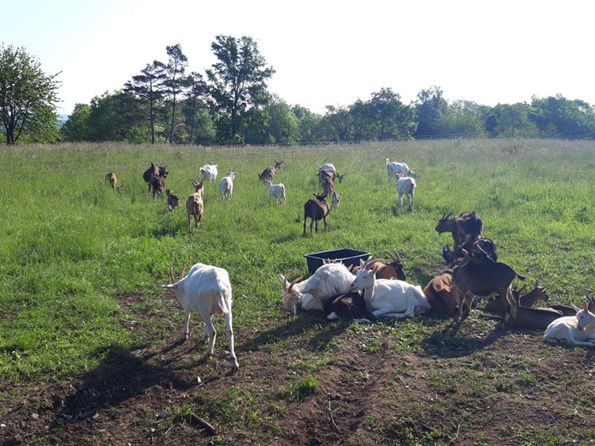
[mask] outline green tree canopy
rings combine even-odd
[[[58,136],[58,132],[56,128],[57,120],[56,109],[58,82],[56,78],[58,74],[49,76],[42,71],[39,62],[33,57],[26,53],[25,48],[5,47],[3,43],[0,47],[0,130],[4,135],[8,145],[15,144],[22,135],[29,141],[43,141],[48,142],[55,141]]]
[[[257,107],[268,104],[269,98],[266,81],[271,78],[275,71],[272,67],[267,67],[265,58],[260,54],[256,41],[249,37],[244,36],[239,39],[229,36],[219,35],[211,47],[218,61],[212,65],[212,69],[206,71],[211,94],[213,110],[218,114],[219,134],[229,142],[233,143],[242,142],[239,133],[248,110],[252,107]]]

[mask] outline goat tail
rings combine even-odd
[[[222,290],[219,295],[218,298],[218,304],[223,314],[227,314],[231,313],[231,308],[228,307],[227,303],[230,296],[228,295],[229,291],[227,290]]]

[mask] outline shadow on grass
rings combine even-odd
[[[508,329],[502,325],[497,325],[485,336],[480,333],[473,332],[474,328],[464,327],[464,333],[461,329],[464,324],[470,324],[471,322],[467,320],[462,322],[463,323],[452,320],[444,326],[442,330],[436,330],[431,334],[422,340],[422,348],[429,354],[438,356],[444,358],[453,358],[467,356],[490,345],[507,334]]]
[[[333,339],[345,331],[353,321],[341,320],[331,322],[326,321],[321,311],[298,312],[296,318],[289,322],[263,332],[247,343],[238,348],[239,351],[254,351],[268,345],[274,345],[280,342],[284,342],[292,338],[302,343],[302,347],[308,347],[313,351],[324,350]]]

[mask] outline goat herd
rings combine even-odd
[[[297,278],[289,283],[287,277],[280,274],[284,310],[295,312],[298,304],[305,310],[323,310],[328,320],[345,317],[364,323],[379,317],[413,317],[430,310],[446,314],[462,322],[469,315],[475,295],[488,298],[487,310],[497,313],[508,326],[544,330],[545,342],[595,347],[595,299],[588,296],[581,309],[575,306],[553,305],[547,308],[531,308],[538,301],[548,299],[545,289],[536,282],[532,290],[524,294],[525,286],[519,290],[511,286],[515,279],[526,280],[507,264],[499,262],[495,242],[483,236],[483,222],[476,212],[463,212],[456,218],[451,218],[452,213],[443,215],[436,225],[437,233],[451,233],[453,240],[453,249],[446,245],[442,250],[442,257],[452,267],[435,275],[424,289],[406,282],[401,258],[397,252],[389,253],[391,260],[377,259],[348,267],[340,262],[328,260],[308,279]],[[185,313],[183,337],[188,338],[190,310],[198,310],[205,324],[204,340],[209,340],[204,359],[212,356],[216,333],[212,320],[213,314],[225,314],[232,369],[237,370],[239,366],[235,355],[232,322],[232,290],[228,272],[218,267],[196,263],[184,277],[185,266],[177,282],[170,267],[171,284],[161,286],[173,291]],[[321,220],[325,222],[330,210],[339,206],[340,196],[335,190],[335,179],[342,183],[343,177],[331,163],[318,167],[319,184],[323,192],[304,204],[304,235],[306,231],[306,219],[311,218],[310,229]],[[192,231],[191,218],[195,218],[195,228],[199,226],[203,211],[204,180],[215,181],[218,174],[216,163],[200,167],[201,181],[190,180],[196,191],[187,198],[188,232]],[[418,174],[403,163],[387,161],[388,180],[395,178],[400,205],[404,196],[408,197],[410,210],[414,209],[414,193]],[[166,166],[157,167],[153,163],[143,176],[153,194],[167,194],[167,208],[171,211],[180,206],[179,198],[165,188]],[[258,177],[268,188],[270,197],[285,203],[285,185],[272,183],[283,161],[275,161],[275,165],[267,167]],[[232,198],[235,172],[229,172],[219,183],[222,199]],[[118,189],[116,175],[112,171],[105,176],[113,188]],[[333,198],[330,207],[325,199],[329,194]]]

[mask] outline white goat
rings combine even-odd
[[[360,269],[350,287],[351,291],[363,290],[363,296],[368,310],[375,317],[381,316],[398,318],[413,317],[426,311],[431,309],[431,305],[420,287],[408,283],[404,281],[384,279],[376,279],[376,275],[379,265],[371,270],[366,269],[366,263],[360,259]]]
[[[329,298],[343,293],[347,293],[355,276],[341,263],[332,263],[328,264],[323,264],[310,278],[300,282],[301,278],[295,279],[288,287],[286,278],[279,274],[279,279],[283,284],[283,309],[288,312],[293,308],[295,314],[295,304],[300,303],[303,309],[307,310],[314,309],[318,309],[322,310],[324,302]]]
[[[589,311],[587,302],[583,302],[583,309],[577,312],[576,316],[568,316],[559,318],[553,321],[546,329],[544,335],[544,340],[549,343],[565,343],[570,346],[578,346],[595,347],[595,314]]]
[[[281,199],[285,205],[286,196],[285,191],[285,186],[281,183],[273,185],[271,181],[265,181],[265,185],[266,185],[269,191],[269,197],[273,198],[277,198],[276,199],[278,203]]]
[[[395,172],[397,172],[416,178],[418,177],[418,173],[410,169],[406,163],[390,162],[388,158],[386,160],[386,165],[388,173],[388,178],[389,182],[392,177],[393,177]]]
[[[396,187],[399,198],[400,207],[404,206],[403,205],[403,195],[407,196],[409,200],[409,208],[412,212],[414,208],[414,195],[415,191],[416,183],[415,179],[410,177],[403,177],[401,173],[395,172],[394,175],[396,179],[397,177]]]
[[[238,173],[231,171],[226,174],[227,175],[220,180],[219,186],[222,198],[224,199],[226,198],[231,199],[233,192],[233,182],[235,177]]]
[[[341,195],[334,191],[333,191],[331,203],[331,209],[338,209],[339,207],[340,202],[341,198]]]
[[[336,169],[334,165],[329,163],[321,165],[318,166],[318,172],[320,172],[324,170],[331,170],[336,172]]]
[[[218,173],[217,164],[207,164],[202,166],[199,170],[200,170],[201,179],[203,180],[207,180],[210,182],[214,181],[217,179]]]
[[[212,314],[224,314],[227,327],[227,334],[230,351],[230,358],[233,371],[237,371],[239,367],[234,350],[234,341],[232,323],[232,289],[228,273],[225,269],[200,263],[193,265],[187,276],[183,277],[183,270],[179,281],[175,282],[171,266],[170,273],[171,284],[161,286],[173,291],[178,301],[184,310],[185,316],[182,335],[185,341],[189,335],[189,321],[191,310],[198,310],[205,324],[205,333],[203,337],[203,341],[208,339],[208,347],[203,359],[208,360],[212,354],[216,337],[216,332],[212,320]]]

